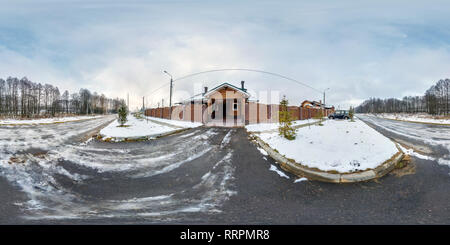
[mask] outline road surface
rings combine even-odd
[[[420,158],[414,156],[408,169],[388,175],[376,181],[353,184],[335,184],[310,181],[294,182],[296,177],[286,173],[289,178],[280,176],[277,172],[269,170],[272,165],[280,169],[273,160],[262,154],[248,139],[245,129],[213,128],[200,127],[152,141],[128,143],[109,143],[92,140],[86,142],[86,134],[94,131],[114,118],[107,117],[86,121],[51,125],[0,127],[0,224],[7,224],[450,224],[450,168],[443,164],[448,159],[450,128],[368,118],[361,118],[386,136],[422,147]]]

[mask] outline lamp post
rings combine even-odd
[[[328,88],[324,90],[323,93],[323,102],[322,106],[324,114],[324,116],[326,116],[325,113],[325,104],[326,106],[325,102],[326,104],[325,98],[326,100],[326,91],[330,89],[331,88]]]
[[[166,71],[163,72],[170,76],[170,92],[169,105],[169,109],[170,113],[169,117],[171,120],[172,112],[172,96],[173,82],[173,78],[171,74]]]

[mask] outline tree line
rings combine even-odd
[[[5,80],[0,78],[0,116],[7,117],[23,117],[25,118],[74,114],[78,115],[89,114],[98,114],[117,113],[119,106],[124,103],[123,99],[116,98],[114,99],[108,98],[102,94],[92,93],[87,89],[82,89],[77,93],[70,93],[66,90],[61,94],[59,88],[50,84],[44,84],[32,82],[25,77],[21,79],[13,77],[9,77]]]
[[[442,79],[432,86],[421,96],[406,96],[401,99],[391,98],[386,99],[372,98],[365,101],[354,110],[358,113],[419,113],[419,112],[432,114],[433,115],[450,115],[450,79]]]

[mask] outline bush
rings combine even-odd
[[[118,110],[118,121],[121,127],[122,126],[127,122],[128,109],[123,103]]]
[[[354,108],[351,106],[349,110],[349,116],[352,122],[353,120],[354,122]]]
[[[279,133],[279,135],[289,140],[294,140],[296,137],[296,131],[297,130],[292,127],[292,120],[291,113],[287,110],[288,105],[288,101],[284,96],[282,101],[280,103],[279,119],[280,125],[278,129]]]

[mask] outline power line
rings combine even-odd
[[[228,68],[224,69],[217,69],[205,71],[194,73],[187,75],[174,79],[173,78],[173,82],[180,80],[181,80],[194,76],[202,74],[215,72],[228,71],[242,71],[255,72],[262,73],[274,76],[280,77],[287,80],[297,83],[301,85],[309,88],[317,92],[322,94],[324,92],[307,84],[291,78],[277,73],[260,70],[253,69],[237,68]],[[170,84],[170,82],[168,82],[159,87],[148,94],[146,96],[152,95],[153,94],[159,90]]]
[[[305,86],[314,90],[320,93],[324,92],[322,91],[321,91],[309,85],[299,81],[283,75],[277,73],[260,70],[253,69],[235,68],[227,68],[225,69],[217,69],[199,72],[187,75],[173,80],[174,81],[181,80],[190,77],[195,76],[201,74],[214,72],[225,71],[247,71],[254,72],[263,73],[271,75],[280,77],[290,81],[292,81],[301,85]]]

